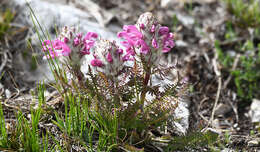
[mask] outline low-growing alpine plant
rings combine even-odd
[[[169,53],[175,45],[173,33],[170,32],[168,27],[160,25],[152,13],[148,12],[141,15],[135,25],[124,25],[123,30],[116,35],[123,40],[121,44],[101,38],[97,33],[89,32],[85,34],[77,32],[75,28],[68,27],[64,27],[56,40],[45,40],[42,44],[42,49],[45,54],[44,59],[50,60],[54,59],[60,63],[63,72],[54,71],[54,75],[61,89],[59,90],[63,97],[68,100],[67,95],[69,94],[78,99],[88,103],[78,103],[84,105],[88,105],[89,111],[94,115],[88,115],[89,123],[99,134],[99,136],[107,136],[107,142],[108,146],[116,144],[116,148],[128,149],[130,144],[139,146],[152,140],[151,131],[164,128],[169,120],[174,121],[173,113],[178,105],[178,99],[185,87],[178,75],[173,76],[172,71],[176,69],[173,63],[164,62],[165,53]],[[111,120],[113,123],[113,127],[108,127],[105,120]],[[99,132],[100,128],[104,128],[102,132]],[[58,119],[61,122],[60,116]]]

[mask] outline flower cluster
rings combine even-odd
[[[157,21],[155,17],[149,12],[146,13],[142,14],[139,18],[136,25],[127,25],[123,27],[123,31],[118,33],[118,37],[124,38],[126,40],[122,42],[122,44],[126,49],[127,53],[124,58],[126,59],[124,60],[131,60],[133,55],[134,57],[136,53],[138,57],[143,57],[143,58],[146,63],[153,64],[151,65],[156,64],[159,60],[162,54],[162,53],[166,53],[168,52],[174,47],[173,34],[169,32],[169,28],[164,26],[161,26]]]
[[[84,37],[82,33],[76,33],[75,28],[65,27],[59,36],[59,38],[53,41],[47,40],[43,42],[43,51],[47,52],[44,58],[51,58],[63,56],[66,57],[73,62],[75,62],[80,66],[84,66],[84,73],[88,73],[89,67],[97,72],[102,72],[108,75],[116,76],[123,69],[124,61],[132,61],[136,60],[148,65],[151,67],[157,64],[161,57],[163,53],[167,53],[174,47],[173,34],[169,32],[169,28],[158,24],[157,20],[152,14],[148,12],[141,15],[137,21],[136,25],[126,25],[123,27],[123,31],[118,33],[118,37],[125,39],[120,43],[124,46],[124,50],[118,47],[115,42],[110,42],[110,41],[99,38],[97,34],[93,32],[88,32]]]
[[[82,33],[76,33],[76,32],[75,28],[64,27],[58,39],[54,40],[55,41],[45,40],[43,43],[43,51],[47,53],[46,54],[44,57],[45,58],[51,58],[63,56],[69,56],[72,54],[70,53],[75,53],[79,55],[81,57],[87,54],[90,54],[90,49],[94,46],[95,42],[95,38],[96,40],[98,36],[97,34],[93,32],[89,32],[83,37]],[[48,50],[50,54],[48,54],[47,50]]]
[[[42,45],[43,45],[43,51],[46,52],[47,55],[43,57],[46,58],[50,58],[50,57],[52,58],[62,56],[68,56],[71,52],[71,50],[69,46],[65,43],[58,39],[57,39],[53,41],[47,40],[45,40]],[[48,53],[47,51],[49,51],[49,55]]]

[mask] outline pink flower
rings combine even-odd
[[[165,26],[163,26],[159,28],[159,33],[160,35],[164,35],[169,33],[169,28]]]
[[[174,40],[173,42],[174,35],[173,37],[173,33],[165,33],[163,37],[163,42],[162,40],[163,45],[163,49],[162,52],[165,53],[169,52],[175,45]]]
[[[127,54],[124,58],[125,60],[131,57],[129,56],[131,55],[135,55],[133,47],[138,47],[142,48],[140,50],[141,53],[146,54],[150,51],[149,47],[143,39],[144,36],[143,35],[136,27],[135,25],[126,25],[123,27],[123,31],[118,33],[118,37],[121,37],[125,39],[126,41],[121,42],[124,47],[126,47],[127,52],[131,51],[130,52],[132,53],[127,53]],[[140,27],[143,28],[144,28],[144,25]]]
[[[154,33],[155,31],[156,26],[153,24],[151,28],[151,33]]]
[[[158,44],[155,38],[153,38],[152,41],[152,46],[155,48],[159,48]]]
[[[74,39],[74,41],[73,45],[76,46],[77,46],[81,43],[82,39],[82,34],[80,33],[78,33]]]
[[[58,39],[57,39],[53,41],[47,40],[45,40],[42,45],[43,47],[43,51],[46,52],[46,56],[43,57],[45,58],[50,58],[50,57],[52,58],[62,56],[69,56],[69,55],[71,52],[71,50],[67,44],[63,42]],[[50,52],[48,54],[47,50],[48,51]]]
[[[80,40],[77,36],[74,40],[74,46],[78,46],[80,44]]]
[[[143,24],[141,24],[140,27],[141,29],[145,29],[145,25]]]
[[[112,61],[113,63],[113,59],[110,53],[111,52],[108,52],[106,57],[107,61],[111,63]]]
[[[94,38],[95,40],[98,36],[97,33],[93,32],[88,32],[83,39],[83,42],[84,46],[81,52],[83,55],[91,53],[88,51],[94,46],[95,42]]]
[[[144,40],[141,39],[137,41],[137,46],[140,46],[141,50],[140,48],[140,53],[145,54],[147,54],[150,50],[149,46],[148,46]]]
[[[98,59],[94,58],[96,59],[94,59],[91,61],[91,65],[95,67],[102,67],[103,65],[102,61]]]
[[[118,35],[116,36],[126,39],[126,42],[125,40],[123,45],[126,45],[127,42],[128,46],[132,46],[136,45],[137,42],[141,39],[142,39],[143,36],[141,32],[139,32],[135,25],[126,25],[123,27],[123,31],[118,33]]]
[[[155,17],[149,12],[146,13],[142,14],[139,18],[136,24],[137,25],[126,25],[123,27],[123,31],[118,33],[118,37],[120,37],[124,39],[124,41],[120,43],[126,48],[126,52],[127,52],[123,57],[124,61],[133,59],[131,57],[131,56],[135,56],[134,58],[139,60],[140,59],[150,64],[154,64],[158,63],[159,60],[162,55],[162,53],[166,53],[170,51],[174,46],[173,35],[172,33],[169,33],[169,28],[165,26],[161,26],[157,21]],[[141,59],[140,56],[144,56]],[[137,56],[134,55],[137,54]]]
[[[65,44],[69,43],[69,38],[65,37],[64,37],[63,41],[65,42],[63,43],[67,43]]]
[[[122,53],[123,55],[123,49],[119,49],[118,48],[117,53],[121,55]]]

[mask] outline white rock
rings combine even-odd
[[[260,100],[256,99],[253,99],[252,103],[250,107],[249,115],[251,118],[251,122],[254,123],[260,122]]]
[[[222,152],[235,152],[235,150],[228,148],[224,148],[224,149],[220,151]]]
[[[176,46],[181,47],[187,47],[188,45],[185,41],[181,40],[176,40],[175,44],[176,42]]]
[[[11,98],[12,94],[11,96],[11,91],[7,89],[5,91],[5,95],[7,99]]]
[[[260,142],[259,139],[253,139],[255,140],[250,140],[248,143],[249,148],[250,147],[253,147],[258,146]]]
[[[179,21],[183,24],[188,27],[190,27],[195,23],[195,19],[191,16],[180,14],[182,13],[177,13],[176,16]]]
[[[172,123],[170,124],[173,129],[174,129],[175,133],[179,134],[180,135],[185,135],[188,130],[189,126],[189,115],[190,115],[188,107],[189,107],[189,106],[188,102],[183,100],[183,99],[180,98],[178,102],[178,106],[174,112],[173,116],[174,120],[170,122]]]
[[[161,0],[161,7],[163,7],[163,8],[169,5],[169,3],[173,0]]]

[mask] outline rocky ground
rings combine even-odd
[[[51,36],[55,36],[55,26],[60,27],[65,25],[70,26],[79,24],[79,28],[83,31],[93,31],[98,33],[104,37],[110,39],[116,39],[116,34],[124,24],[134,24],[140,14],[149,11],[154,13],[158,18],[161,24],[169,26],[175,34],[175,38],[176,46],[168,56],[174,59],[178,58],[179,68],[183,76],[188,76],[190,85],[188,94],[189,108],[190,113],[187,134],[199,131],[211,130],[228,140],[221,149],[223,151],[255,151],[260,150],[260,137],[255,124],[251,121],[259,122],[259,108],[259,100],[254,99],[251,107],[251,101],[247,104],[242,106],[232,83],[232,77],[228,73],[224,71],[216,56],[215,40],[219,40],[222,47],[226,47],[230,48],[239,41],[230,42],[226,42],[224,37],[227,30],[226,22],[232,20],[232,16],[227,11],[226,7],[222,1],[212,0],[146,0],[142,1],[134,0],[92,0],[57,0],[53,1],[49,0],[39,0],[30,2],[40,20],[51,34]],[[41,61],[42,55],[39,48],[37,39],[30,16],[30,11],[23,1],[19,0],[4,0],[0,2],[0,9],[8,7],[15,12],[15,17],[13,23],[14,34],[7,37],[5,43],[1,44],[0,49],[5,50],[1,55],[1,64],[0,73],[4,71],[4,75],[0,82],[0,94],[5,102],[7,118],[11,121],[13,116],[13,109],[21,108],[25,112],[29,110],[31,100],[30,91],[35,89],[37,80],[43,80],[51,82],[53,79],[45,61]],[[56,97],[55,91],[50,89],[47,96],[50,100]],[[58,98],[49,104],[58,107],[60,104]],[[26,43],[30,38],[33,50]],[[39,59],[36,65],[34,57]],[[237,39],[245,38],[242,36]]]

